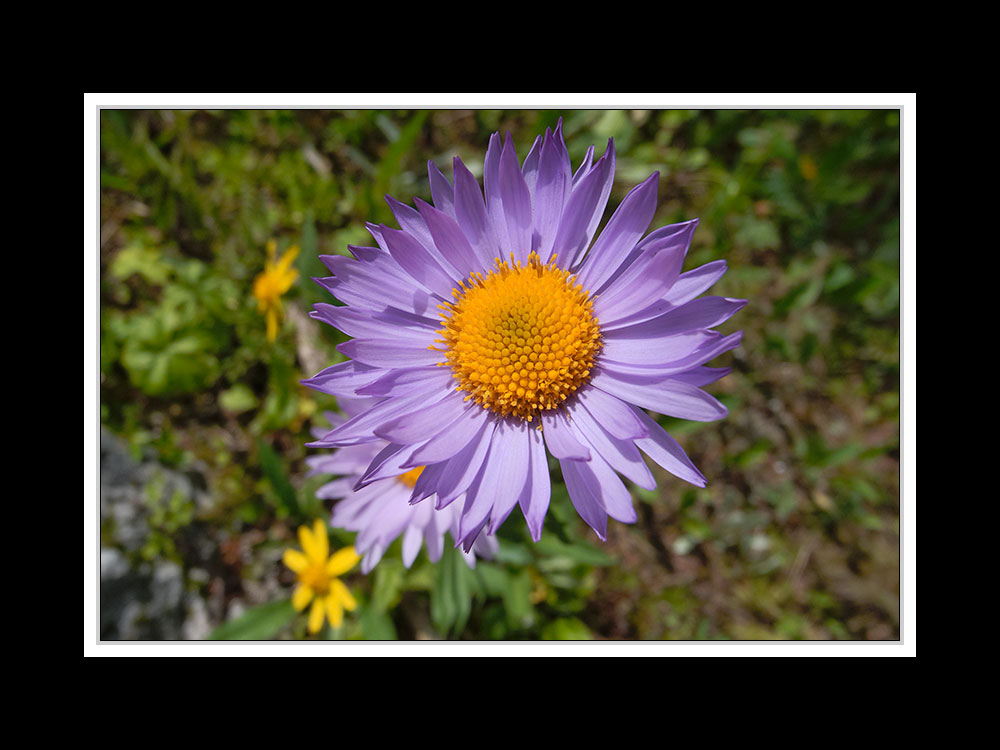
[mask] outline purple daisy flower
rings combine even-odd
[[[411,494],[425,468],[419,466],[398,474],[382,475],[377,472],[366,472],[388,445],[384,439],[335,449],[331,454],[312,456],[305,459],[310,468],[308,476],[331,474],[340,477],[322,486],[316,492],[317,498],[338,500],[331,515],[331,526],[358,533],[353,547],[363,558],[361,568],[366,575],[378,564],[389,545],[402,534],[402,560],[409,569],[423,544],[432,563],[441,559],[446,532],[458,540],[462,502],[451,503],[439,510],[434,507],[433,496],[426,502],[410,504]],[[481,534],[470,550],[462,550],[468,566],[474,567],[477,555],[492,560],[498,548],[496,537]],[[338,402],[345,416],[326,412],[327,421],[335,428],[364,411],[367,400],[342,398]],[[317,431],[318,438],[327,431]]]
[[[320,256],[333,275],[315,280],[345,304],[317,304],[311,315],[354,338],[337,347],[350,360],[328,368],[303,383],[334,396],[371,398],[366,409],[308,445],[339,448],[387,441],[363,477],[400,475],[417,466],[426,466],[409,497],[415,503],[434,495],[438,510],[462,498],[457,541],[468,551],[483,530],[493,534],[519,505],[534,540],[539,540],[550,498],[549,453],[558,461],[574,508],[603,541],[608,516],[628,524],[637,521],[630,493],[618,474],[649,490],[656,485],[640,451],[675,476],[702,488],[707,482],[679,445],[644,410],[700,422],[724,418],[728,409],[701,388],[730,372],[704,363],[740,344],[741,332],[725,336],[712,330],[746,304],[745,300],[700,295],[726,272],[724,260],[681,272],[697,219],[645,233],[656,209],[658,172],[630,191],[592,244],[612,186],[615,157],[613,140],[596,162],[592,146],[574,173],[559,124],[537,138],[521,164],[510,138],[492,134],[485,158],[483,188],[457,157],[451,182],[430,162],[428,166],[433,205],[417,199],[415,209],[386,196],[401,229],[367,224],[378,247],[348,247],[354,257]]]

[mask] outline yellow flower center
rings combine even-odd
[[[408,487],[413,488],[422,472],[423,472],[426,466],[418,466],[397,477],[399,481]]]
[[[326,570],[325,560],[323,564],[311,564],[298,575],[299,581],[309,587],[314,592],[316,596],[322,597],[327,595],[330,590],[331,577]]]
[[[459,384],[457,388],[468,392],[471,399],[502,417],[513,416],[530,422],[538,412],[556,408],[589,379],[595,358],[601,346],[600,330],[592,308],[592,299],[571,274],[555,265],[554,258],[544,266],[536,253],[531,253],[526,264],[495,260],[496,269],[483,275],[475,272],[455,295],[455,301],[442,306],[444,325],[440,332],[446,360]]]

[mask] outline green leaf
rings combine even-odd
[[[328,622],[325,621],[317,637],[318,640],[344,640],[344,636],[345,624],[342,623],[341,626],[334,628],[330,626]]]
[[[495,557],[496,561],[513,565],[525,565],[529,564],[534,560],[530,549],[528,546],[505,540],[500,540],[498,552]]]
[[[536,550],[541,554],[553,557],[564,557],[581,564],[599,566],[608,566],[614,564],[615,560],[600,550],[585,543],[581,542],[570,544],[565,543],[552,536],[543,536],[536,545]]]
[[[574,617],[556,619],[542,627],[541,636],[543,640],[592,640],[593,636],[591,632],[583,622]]]
[[[435,570],[434,584],[431,593],[431,617],[433,625],[441,632],[447,634],[460,632],[465,626],[471,611],[471,595],[470,584],[471,572],[460,551],[447,544]]]
[[[133,274],[138,274],[152,284],[157,286],[165,284],[169,278],[171,273],[170,266],[163,261],[163,256],[157,249],[144,247],[139,245],[132,245],[122,249],[115,257],[110,266],[110,272],[115,278],[123,279]]]
[[[219,404],[226,411],[238,414],[257,407],[258,400],[251,389],[247,385],[239,382],[238,384],[224,391],[219,394]]]
[[[374,583],[372,595],[372,608],[383,613],[387,612],[398,603],[404,583],[405,571],[400,561],[384,559],[375,569]]]
[[[817,276],[798,285],[783,296],[775,301],[773,309],[773,317],[778,318],[784,317],[794,310],[800,310],[814,304],[821,294],[823,286],[823,277]]]
[[[277,495],[281,508],[292,515],[298,515],[299,511],[296,492],[289,480],[278,456],[271,446],[262,439],[258,439],[258,443],[260,467]]]
[[[475,572],[476,576],[479,580],[484,593],[489,596],[501,596],[508,586],[509,573],[503,567],[478,560]]]
[[[217,628],[208,636],[208,640],[269,640],[286,624],[297,614],[289,600],[280,600],[273,602],[265,603],[249,609],[236,619],[224,623]]]
[[[429,113],[426,109],[415,113],[405,125],[388,149],[379,164],[376,177],[379,187],[387,187],[390,177],[398,172],[405,155],[411,151],[414,144]]]
[[[508,586],[503,596],[508,622],[512,628],[524,628],[531,625],[532,604],[530,598],[532,586],[530,575],[527,570],[521,570],[519,574],[510,578]]]
[[[451,576],[448,571],[452,555],[450,548],[446,547],[440,559],[434,569],[434,580],[430,595],[430,614],[433,625],[440,633],[448,634],[456,618],[456,609],[451,587]]]
[[[396,640],[398,636],[392,620],[389,615],[372,607],[367,607],[360,613],[359,620],[361,632],[364,640]]]
[[[299,261],[303,258],[312,258],[318,254],[318,237],[314,218],[313,211],[310,207],[306,212],[301,234]]]

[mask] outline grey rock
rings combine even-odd
[[[185,599],[187,614],[182,626],[181,636],[185,640],[205,640],[213,629],[207,605],[203,598],[190,594]]]
[[[197,506],[204,505],[203,492],[199,491],[188,476],[148,460],[137,461],[132,458],[124,442],[102,428],[101,443],[100,505],[103,543],[100,552],[100,633],[103,640],[178,640],[188,638],[204,638],[212,629],[208,605],[195,591],[209,578],[204,568],[191,580],[187,580],[182,566],[168,559],[143,560],[139,553],[150,538],[150,519],[157,501],[166,501],[179,493]],[[203,545],[207,554],[211,553],[211,545]]]

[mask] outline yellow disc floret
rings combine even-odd
[[[531,422],[537,413],[556,408],[588,380],[602,341],[591,298],[571,273],[556,266],[554,258],[544,266],[536,253],[531,253],[526,263],[495,261],[496,268],[484,274],[475,273],[455,291],[455,301],[442,306],[444,327],[439,331],[446,361],[439,364],[451,366],[460,390],[468,391],[468,397],[502,417],[512,416]]]
[[[420,476],[426,467],[424,466],[418,466],[398,476],[397,479],[406,486],[411,488],[415,487],[417,481]]]

